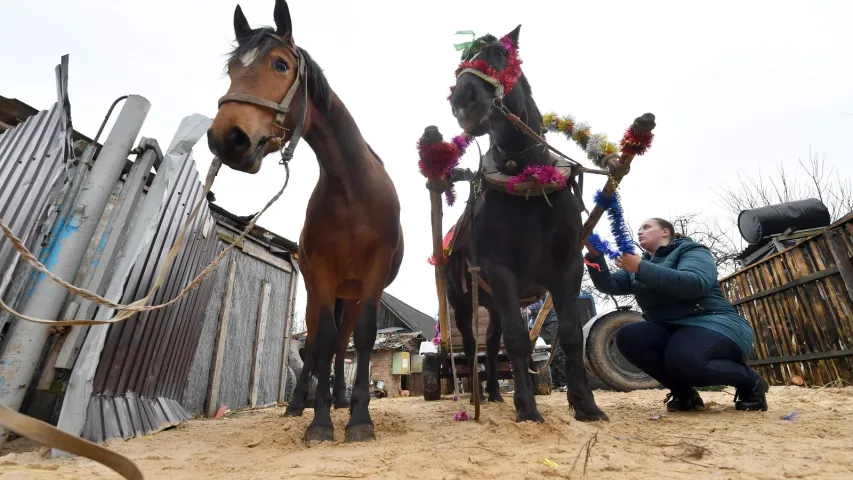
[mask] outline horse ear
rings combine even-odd
[[[276,0],[274,12],[274,18],[276,26],[276,33],[280,36],[284,37],[292,35],[292,23],[288,5],[286,0]]]
[[[519,24],[516,28],[506,35],[511,39],[512,43],[515,48],[518,48],[519,44],[519,36],[521,25]]]
[[[234,14],[234,26],[236,38],[238,44],[243,42],[246,39],[251,36],[252,30],[239,4],[236,7]]]

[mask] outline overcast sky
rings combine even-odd
[[[846,176],[853,172],[853,35],[851,2],[716,1],[712,2],[561,1],[393,1],[293,0],[290,4],[296,43],[309,51],[326,73],[332,87],[355,117],[365,138],[383,159],[401,197],[406,253],[399,277],[386,291],[432,316],[437,308],[432,267],[425,262],[431,251],[428,193],[418,169],[415,143],[426,126],[436,124],[447,138],[460,132],[445,100],[459,56],[452,46],[456,29],[503,35],[521,23],[520,52],[540,110],[573,115],[616,141],[634,118],[648,111],[658,116],[653,149],[636,161],[622,188],[623,204],[633,230],[644,217],[670,217],[687,212],[721,215],[714,192],[741,173],[768,171],[781,164],[792,167],[813,148]],[[230,85],[222,69],[233,38],[234,0],[63,1],[30,0],[1,2],[0,25],[4,40],[0,50],[0,93],[45,110],[55,101],[54,67],[64,53],[70,54],[70,97],[74,129],[93,137],[111,101],[129,92],[146,97],[153,105],[141,133],[167,147],[182,118],[196,112],[214,118],[218,99]],[[258,223],[296,242],[301,230],[307,202],[319,172],[311,147],[302,142],[294,156],[291,184],[281,200]],[[213,187],[220,205],[238,215],[255,214],[278,189],[285,173],[271,155],[259,175],[251,176],[223,169]],[[274,0],[253,0],[240,3],[251,25],[273,25]],[[193,153],[204,175],[212,157],[203,138]],[[576,146],[552,134],[548,140],[577,159],[583,157]],[[587,205],[604,178],[587,177]],[[445,231],[460,214],[464,201],[445,213]],[[305,291],[299,288],[298,316],[304,313]],[[475,148],[462,161],[467,166],[476,166]],[[598,230],[607,234],[605,221]]]

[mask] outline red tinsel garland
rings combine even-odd
[[[524,62],[519,58],[518,49],[513,46],[510,38],[505,36],[500,41],[506,52],[506,68],[498,72],[485,61],[478,59],[461,62],[456,71],[454,76],[458,76],[461,71],[467,68],[478,70],[487,75],[497,80],[504,88],[505,95],[510,93],[522,75],[521,64]],[[448,101],[456,86],[451,86]]]
[[[558,191],[566,187],[566,180],[556,167],[549,165],[529,165],[520,174],[512,177],[507,182],[506,189],[508,193],[513,193],[515,185],[531,180],[535,180],[537,184],[541,186],[552,183],[556,183]]]
[[[631,126],[626,131],[620,143],[623,153],[631,154],[639,156],[643,155],[651,145],[654,135],[652,132],[638,132]]]
[[[421,172],[427,179],[437,179],[444,178],[451,170],[457,166],[461,155],[457,146],[452,143],[444,142],[426,145],[419,142],[417,146],[420,159],[418,163]]]

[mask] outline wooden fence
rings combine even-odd
[[[853,212],[821,232],[807,238],[795,246],[728,276],[720,281],[724,293],[754,328],[755,346],[750,362],[772,385],[790,384],[792,376],[799,376],[810,386],[836,386],[853,385],[853,252]]]

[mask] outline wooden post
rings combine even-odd
[[[853,263],[847,253],[842,239],[838,230],[831,230],[827,232],[827,244],[834,259],[846,288],[847,292],[853,302]]]
[[[531,341],[535,341],[540,331],[545,319],[547,315],[550,311],[552,307],[553,303],[553,299],[549,292],[545,301],[537,316],[536,320],[531,331],[530,332],[529,337]]]
[[[430,190],[432,228],[433,238],[433,257],[436,261],[435,272],[436,283],[439,306],[439,320],[441,345],[447,345],[448,337],[449,322],[447,308],[446,288],[442,270],[445,267],[444,260],[441,231],[442,227],[442,204],[441,193]]]
[[[253,356],[253,367],[250,379],[249,402],[249,406],[253,408],[257,406],[257,402],[261,372],[261,368],[263,364],[263,344],[265,340],[266,328],[268,321],[268,316],[271,291],[271,284],[263,279],[262,283],[258,309],[258,317],[256,331],[256,338]]]
[[[212,418],[216,413],[218,406],[221,377],[229,321],[232,296],[236,271],[236,259],[232,259],[230,263],[226,283],[225,293],[222,299],[222,306],[220,312],[219,331],[217,336],[214,363],[210,381],[206,408],[207,416]]]

